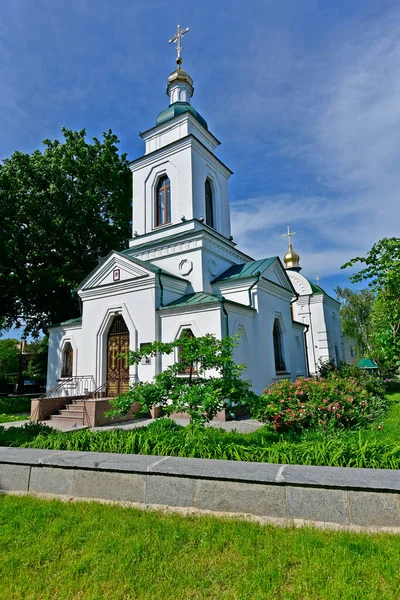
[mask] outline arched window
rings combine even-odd
[[[186,374],[191,376],[192,374],[196,372],[197,368],[196,369],[196,364],[192,362],[188,362],[187,358],[183,355],[181,347],[178,347],[178,362],[182,364],[182,371],[181,369],[182,374]],[[193,338],[195,337],[191,329],[187,328],[182,330],[179,340],[186,338]]]
[[[72,377],[73,369],[73,349],[71,343],[67,342],[64,347],[63,354],[63,362],[61,374],[61,377]]]
[[[157,186],[156,209],[156,226],[166,224],[171,222],[171,205],[170,182],[168,176],[164,175],[166,176],[161,177],[159,181]]]
[[[283,350],[282,330],[280,324],[279,319],[276,318],[274,322],[273,331],[274,357],[275,355],[275,366],[276,372],[282,371],[286,371],[286,367],[284,359]]]
[[[211,185],[209,179],[206,179],[205,186],[205,196],[206,218],[206,224],[213,228],[214,228],[214,216],[213,201],[213,197]]]

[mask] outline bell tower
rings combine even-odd
[[[231,234],[228,192],[228,182],[231,172],[216,156],[215,151],[220,143],[214,135],[209,131],[207,122],[190,103],[194,92],[193,81],[189,74],[182,68],[182,36],[189,31],[189,27],[183,30],[178,26],[177,32],[170,42],[176,42],[177,56],[177,68],[168,77],[166,92],[169,98],[169,106],[158,114],[155,126],[140,134],[145,143],[145,155],[130,164],[133,176],[133,241],[139,237],[155,234],[163,227],[163,237],[176,233],[176,227],[185,222],[196,220],[201,222],[228,239]],[[159,184],[162,180],[168,183],[168,194],[159,195]],[[160,207],[164,217],[160,220]]]
[[[193,80],[182,66],[182,38],[190,29],[182,30],[178,24],[177,33],[168,42],[176,42],[177,57],[176,61],[177,67],[168,77],[166,92],[169,99],[169,106],[158,114],[155,126],[139,134],[145,142],[145,155],[130,163],[133,179],[133,222],[129,253],[143,260],[148,260],[172,271],[179,275],[189,276],[192,270],[182,267],[182,261],[187,265],[187,258],[176,261],[176,254],[184,254],[198,249],[200,253],[196,260],[199,264],[197,283],[192,282],[195,289],[211,289],[211,281],[219,269],[243,261],[243,255],[236,250],[231,235],[230,211],[228,191],[228,182],[232,172],[215,154],[220,142],[209,130],[207,122],[191,104],[194,91]],[[165,257],[173,255],[177,264]],[[205,251],[205,245],[213,249]]]

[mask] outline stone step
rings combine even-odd
[[[79,418],[83,418],[84,414],[83,408],[82,410],[76,409],[78,410],[70,410],[62,409],[60,410],[59,410],[57,415],[53,415],[56,417],[60,416],[64,417]]]
[[[83,404],[69,404],[64,407],[63,410],[71,410],[75,411],[76,410],[81,410],[83,411],[85,407],[86,406],[82,403]]]
[[[57,414],[50,416],[50,420],[56,424],[58,422],[63,423],[67,423],[73,425],[75,424],[80,425],[84,425],[84,420],[83,416],[75,417],[68,416]]]

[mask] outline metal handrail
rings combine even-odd
[[[116,376],[115,376],[108,379],[94,390],[93,391],[88,393],[83,399],[83,401],[94,398],[106,388],[109,384],[111,382],[120,379]]]
[[[96,398],[98,394],[102,393],[108,386],[112,381],[117,381],[121,378],[117,376],[113,376],[107,380],[97,388],[91,392],[90,392],[83,398],[83,402],[84,401],[91,399]],[[138,379],[137,375],[130,375],[129,377],[128,375],[129,384],[131,384],[131,380],[132,380],[137,383]]]
[[[81,376],[72,376],[63,380],[50,390],[46,392],[41,396],[40,395],[39,400],[47,398],[56,397],[55,392],[64,388],[68,385],[77,381],[87,380],[93,382],[95,381],[92,375],[83,375]]]

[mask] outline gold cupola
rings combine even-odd
[[[289,269],[298,271],[302,270],[299,263],[300,257],[293,249],[291,241],[291,236],[296,234],[296,232],[290,232],[290,228],[288,225],[287,230],[288,232],[281,237],[288,237],[288,250],[285,255],[283,259],[285,265],[285,269],[289,270]]]

